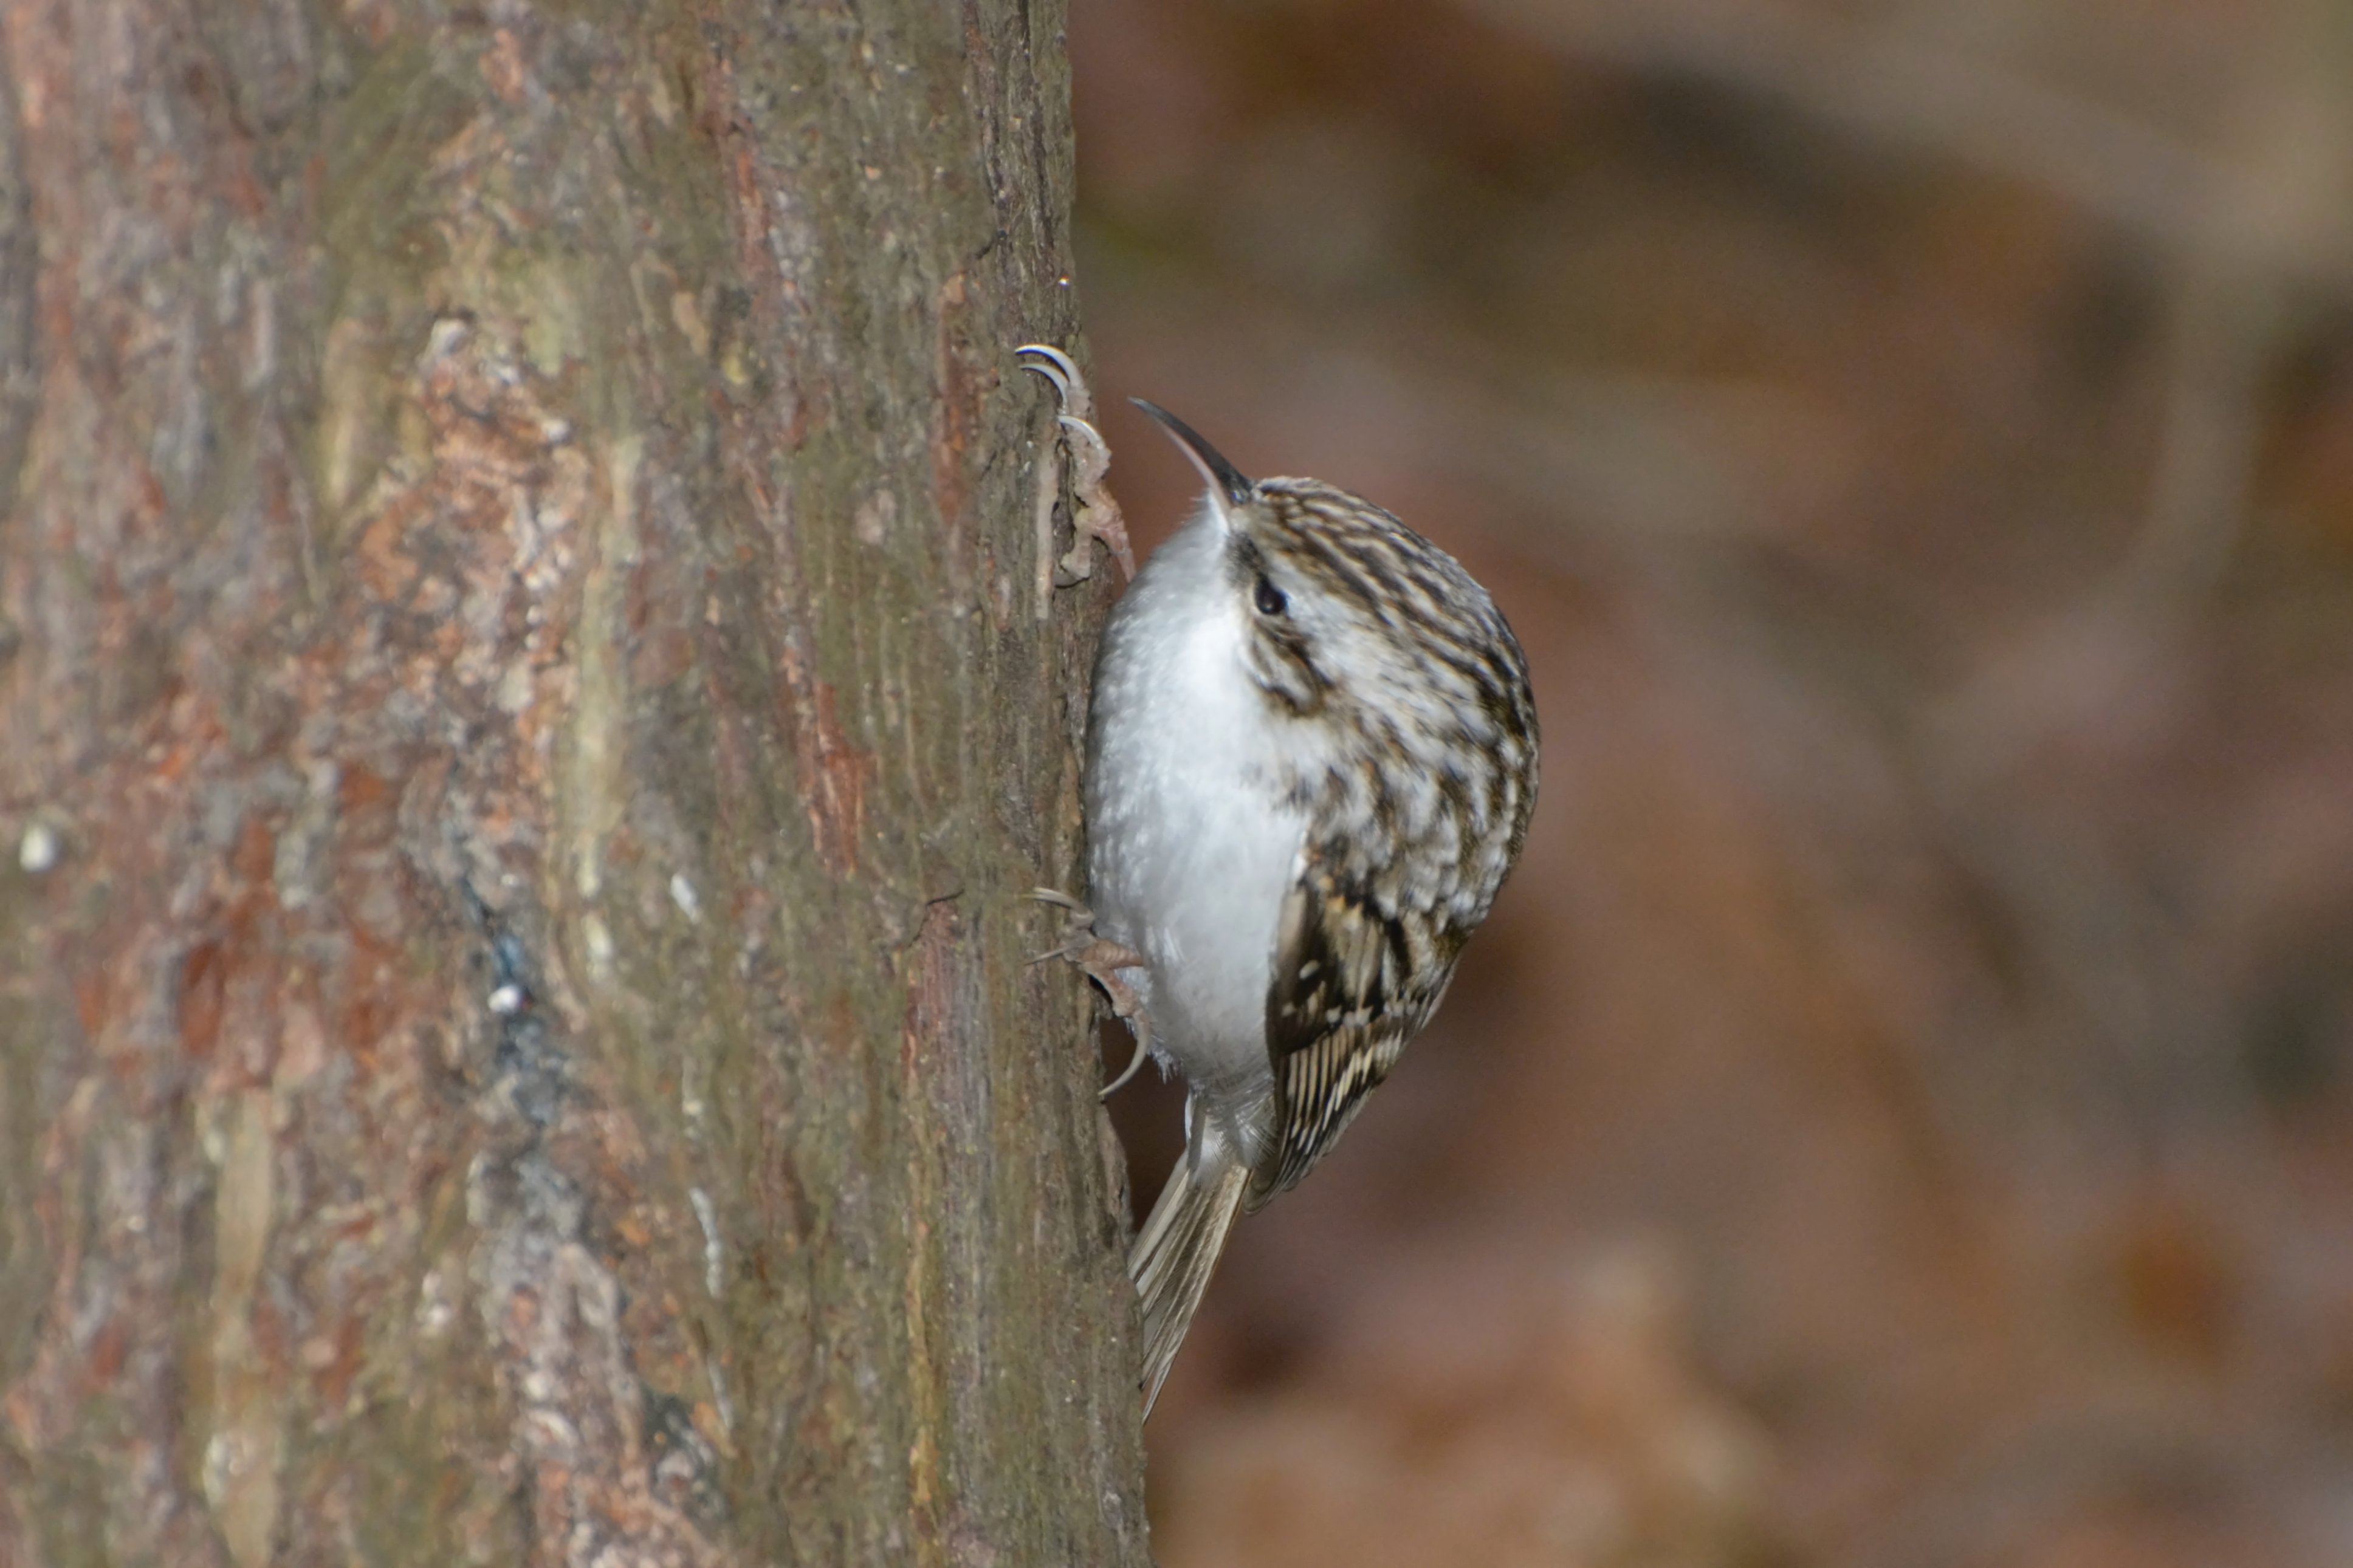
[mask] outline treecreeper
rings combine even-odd
[[[1250,479],[1174,415],[1137,399],[1202,473],[1207,494],[1187,521],[1155,552],[1110,613],[1095,668],[1084,771],[1088,880],[1083,902],[1047,889],[1038,895],[1071,911],[1057,955],[1083,966],[1135,1035],[1136,1055],[1106,1094],[1151,1057],[1186,1079],[1186,1151],[1132,1244],[1128,1270],[1140,1298],[1145,1346],[1141,1382],[1149,1414],[1236,1219],[1293,1186],[1327,1153],[1440,1003],[1465,942],[1487,914],[1521,849],[1538,786],[1538,722],[1523,650],[1488,593],[1452,557],[1382,509],[1335,486],[1307,479]],[[1079,523],[1127,559],[1120,515],[1102,489],[1108,456],[1080,372],[1060,350],[1032,344],[1017,352],[1056,392]]]

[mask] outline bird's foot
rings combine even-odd
[[[1031,957],[1032,963],[1058,958],[1076,964],[1103,993],[1111,1004],[1114,1016],[1126,1024],[1136,1040],[1134,1051],[1125,1068],[1098,1093],[1104,1100],[1133,1079],[1151,1053],[1150,1023],[1138,991],[1117,976],[1118,970],[1145,967],[1144,956],[1123,944],[1095,935],[1092,911],[1082,903],[1057,890],[1040,888],[1032,891],[1031,898],[1069,910],[1059,946]]]
[[[1023,367],[1040,375],[1053,388],[1059,405],[1060,449],[1066,454],[1066,465],[1040,468],[1037,506],[1039,531],[1040,587],[1039,615],[1042,620],[1051,586],[1067,586],[1092,577],[1094,567],[1092,543],[1098,541],[1118,559],[1125,580],[1134,578],[1136,566],[1121,512],[1104,483],[1111,454],[1095,424],[1092,395],[1075,364],[1060,348],[1030,343],[1014,351]],[[1049,579],[1043,563],[1051,556],[1052,510],[1067,471],[1075,538],[1070,551],[1055,563]]]

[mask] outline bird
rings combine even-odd
[[[1539,725],[1525,654],[1493,597],[1453,557],[1370,500],[1314,479],[1249,479],[1187,423],[1152,403],[1134,399],[1196,467],[1205,491],[1187,521],[1153,552],[1109,613],[1094,668],[1082,786],[1087,843],[1085,899],[1039,890],[1070,911],[1059,954],[1093,975],[1136,1034],[1136,1057],[1106,1094],[1151,1057],[1186,1080],[1186,1149],[1131,1245],[1129,1266],[1145,1333],[1140,1386],[1148,1417],[1235,1222],[1297,1184],[1331,1150],[1444,997],[1465,942],[1488,914],[1524,844],[1538,786]],[[1108,458],[1081,376],[1067,354],[1042,343],[1016,353],[1053,386],[1084,486],[1099,489]],[[1117,518],[1105,496],[1080,494],[1073,512]]]

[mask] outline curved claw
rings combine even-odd
[[[1148,1026],[1136,1029],[1134,1051],[1128,1064],[1112,1081],[1098,1090],[1098,1101],[1105,1100],[1134,1079],[1150,1056],[1149,1035]]]
[[[1054,345],[1044,343],[1031,343],[1018,346],[1015,351],[1016,355],[1035,355],[1049,361],[1067,378],[1077,379],[1078,374],[1074,363],[1063,351]]]
[[[1106,460],[1104,466],[1108,466],[1107,447],[1099,431],[1087,420],[1063,412],[1057,416],[1059,425],[1095,450],[1103,452]]]
[[[1060,349],[1045,344],[1024,344],[1013,351],[1022,367],[1040,375],[1053,385],[1059,400],[1068,403],[1071,385],[1080,379],[1074,363]],[[1046,362],[1041,363],[1025,356],[1034,356]]]
[[[1105,1099],[1133,1080],[1151,1054],[1151,1025],[1136,988],[1118,978],[1117,970],[1145,966],[1144,956],[1131,948],[1093,934],[1093,912],[1081,900],[1057,889],[1039,886],[1028,895],[1031,900],[1066,909],[1072,915],[1064,927],[1061,947],[1030,957],[1032,965],[1055,957],[1073,963],[1103,991],[1115,1016],[1127,1025],[1137,1042],[1132,1058],[1116,1078],[1099,1090],[1099,1099]]]
[[[1075,918],[1066,928],[1062,945],[1030,956],[1025,962],[1030,966],[1056,958],[1077,961],[1077,954],[1084,951],[1083,947],[1073,943],[1071,931],[1092,927],[1092,912],[1083,902],[1058,889],[1037,886],[1027,896],[1031,900],[1053,905],[1071,911]]]
[[[1082,422],[1092,416],[1092,400],[1083,377],[1073,361],[1062,350],[1048,344],[1025,344],[1014,351],[1022,367],[1040,375],[1052,385],[1063,411],[1060,416],[1066,425],[1074,415]]]
[[[1059,400],[1066,400],[1068,395],[1068,383],[1059,369],[1051,364],[1044,364],[1024,360],[1020,367],[1039,374],[1051,384]]]

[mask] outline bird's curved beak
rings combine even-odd
[[[1211,445],[1181,419],[1149,401],[1139,397],[1130,399],[1133,404],[1163,426],[1201,475],[1213,492],[1227,505],[1240,506],[1250,500],[1255,483],[1242,474]]]

